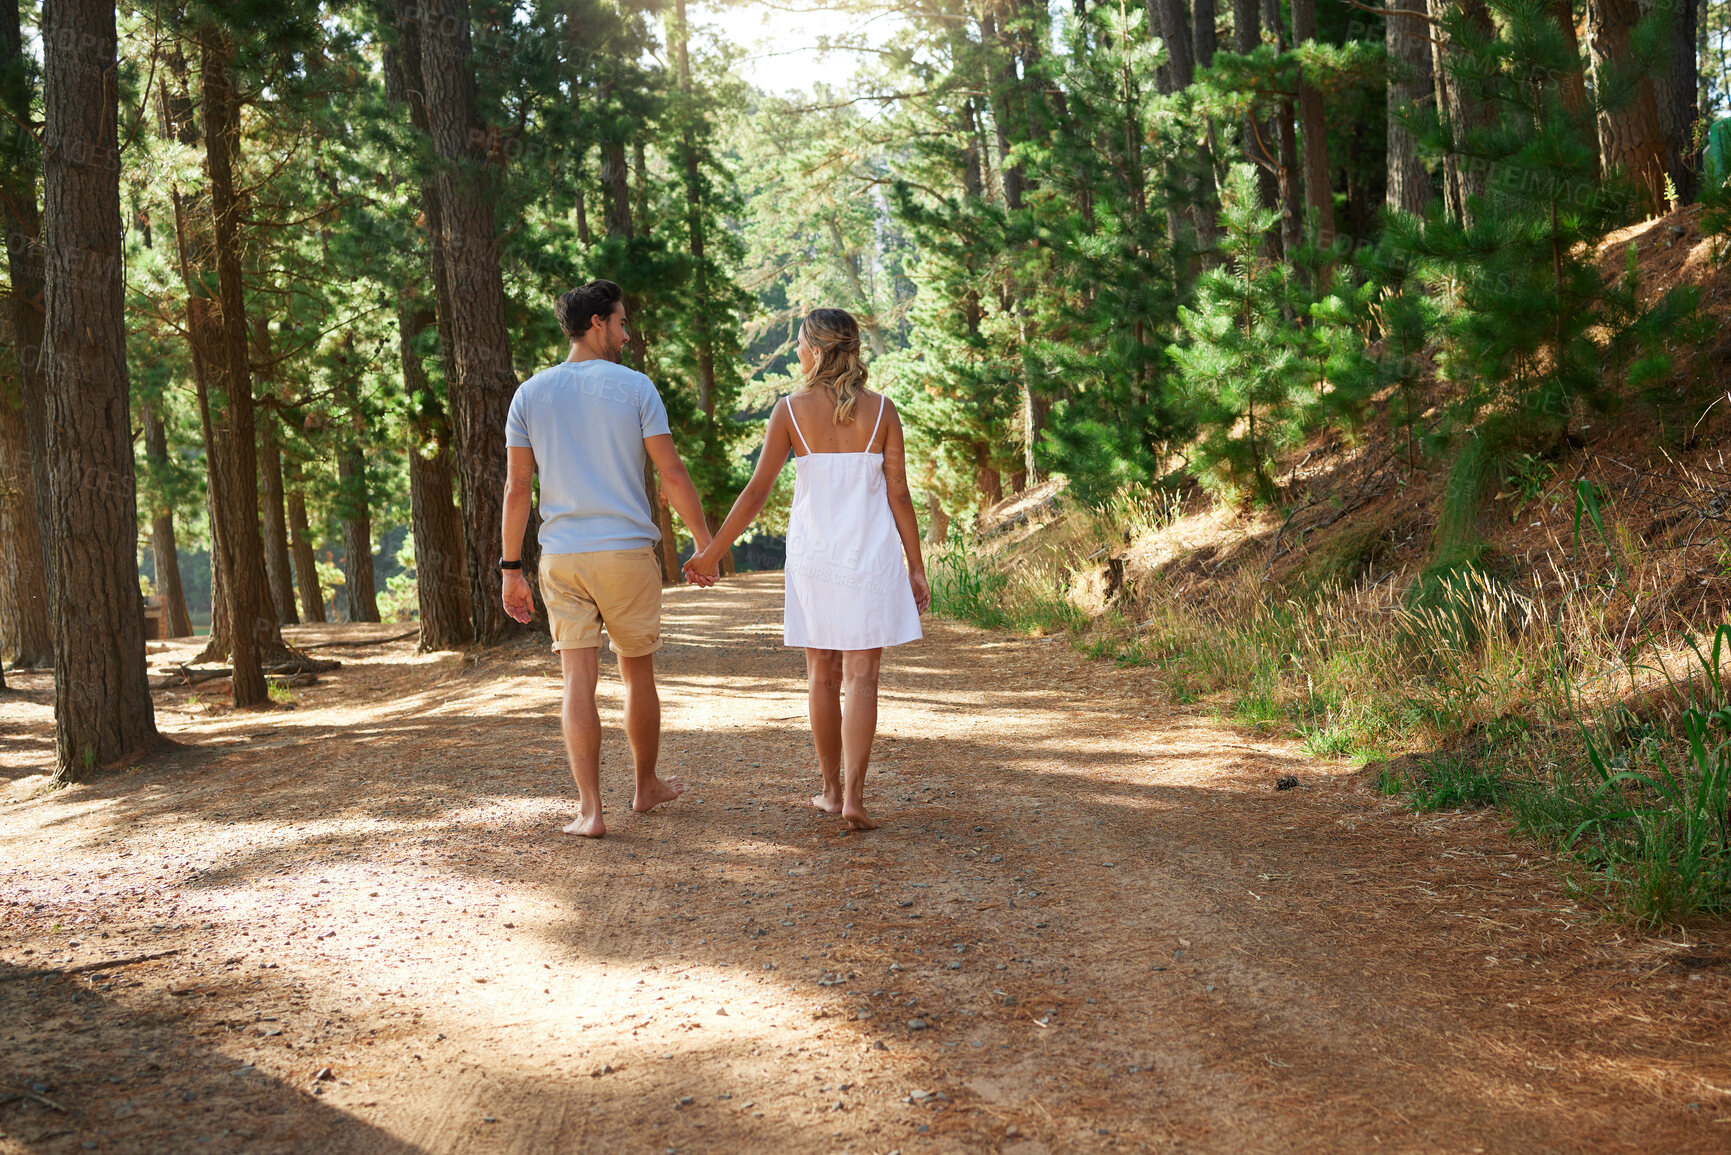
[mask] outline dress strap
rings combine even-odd
[[[870,453],[870,447],[875,441],[876,435],[881,425],[881,420],[885,409],[887,408],[888,400],[887,396],[880,395],[880,404],[872,433],[868,440],[866,448],[866,452]]]
[[[791,398],[785,398],[787,407],[794,430],[807,454],[811,453],[810,447],[799,428],[796,417],[794,415],[791,404]]]

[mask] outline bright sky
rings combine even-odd
[[[868,56],[848,50],[818,51],[819,42],[864,34],[869,44],[882,44],[894,30],[896,18],[890,15],[869,16],[820,10],[819,3],[794,0],[787,3],[749,3],[726,6],[702,3],[692,5],[692,23],[720,28],[724,38],[746,49],[749,54],[740,64],[740,72],[757,87],[771,93],[806,92],[819,82],[845,89]]]

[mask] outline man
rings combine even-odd
[[[558,319],[571,344],[568,361],[531,377],[516,391],[505,430],[508,455],[501,561],[504,609],[519,622],[531,620],[532,592],[521,571],[522,542],[530,510],[532,476],[540,472],[540,584],[563,674],[562,733],[579,796],[579,816],[564,832],[592,838],[605,835],[599,782],[600,726],[595,700],[601,630],[605,627],[626,691],[625,726],[637,773],[633,809],[643,813],[680,796],[685,786],[678,778],[656,776],[661,710],[654,679],[653,654],[660,646],[661,570],[652,551],[660,535],[645,486],[645,458],[655,464],[671,504],[701,547],[710,539],[697,492],[675,448],[663,404],[650,378],[618,363],[628,337],[622,291],[612,282],[596,280],[562,295],[555,306]]]

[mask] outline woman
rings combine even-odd
[[[772,410],[756,470],[711,543],[684,566],[689,581],[712,585],[722,555],[762,509],[790,450],[795,455],[796,485],[788,532],[785,577],[784,644],[804,648],[808,665],[809,715],[824,786],[811,802],[822,811],[841,814],[850,829],[869,830],[878,825],[863,806],[863,787],[877,720],[877,687],[882,648],[916,640],[929,597],[915,512],[906,481],[903,430],[889,398],[866,389],[858,323],[845,310],[817,308],[804,318],[796,349],[803,375],[801,387]]]

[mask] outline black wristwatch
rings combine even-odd
[[[522,570],[522,560],[508,560],[501,558],[498,564],[499,570]]]

